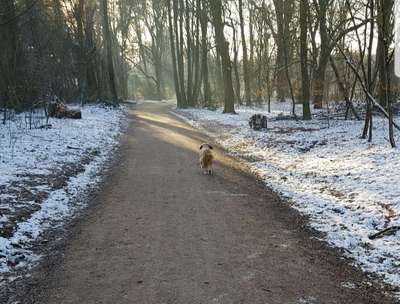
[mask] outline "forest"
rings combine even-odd
[[[400,100],[400,51],[399,47],[400,1],[393,0],[0,0],[0,302],[9,304],[58,303],[198,303],[397,304],[400,296],[400,193],[399,182]]]
[[[398,92],[396,78],[393,73],[394,51],[394,1],[305,0],[265,1],[205,1],[176,0],[172,1],[124,0],[26,0],[22,1],[4,0],[1,4],[1,22],[0,31],[2,47],[0,55],[1,81],[1,103],[5,120],[7,109],[21,110],[36,107],[57,97],[67,101],[86,103],[104,100],[115,102],[126,99],[165,99],[176,98],[178,107],[210,107],[223,103],[225,112],[234,112],[234,104],[250,105],[270,103],[271,99],[303,104],[302,119],[312,119],[312,109],[326,108],[329,102],[344,101],[344,116],[365,120],[362,136],[372,138],[373,112],[378,111],[387,116],[390,130],[397,127],[392,118],[393,104]],[[393,147],[395,143],[391,134],[390,140]]]

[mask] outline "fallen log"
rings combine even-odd
[[[372,240],[378,238],[382,237],[386,235],[386,236],[395,234],[396,232],[400,230],[400,226],[393,226],[388,228],[387,228],[380,231],[374,234],[368,236],[368,238]]]
[[[48,109],[47,109],[49,118],[50,117],[57,118],[60,118],[81,119],[82,117],[81,111],[78,109],[72,109],[65,105],[64,103],[57,101],[58,102],[53,102],[48,105]]]
[[[51,129],[52,128],[52,124],[46,124],[39,126],[38,129]]]

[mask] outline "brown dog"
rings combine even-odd
[[[213,155],[211,150],[214,148],[209,144],[207,143],[203,143],[200,147],[200,156],[199,160],[200,166],[203,170],[203,173],[206,174],[212,174],[212,169]]]

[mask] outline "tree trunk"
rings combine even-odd
[[[16,65],[17,55],[16,57],[17,49],[17,23],[15,19],[15,13],[16,15],[14,0],[2,0],[0,3],[0,12],[7,12],[7,14],[0,14],[0,23],[7,23],[0,26],[0,39],[1,43],[0,54],[0,96],[3,101],[2,107],[4,108],[4,116],[3,123],[5,123],[7,108],[16,106]]]
[[[308,69],[308,46],[307,39],[308,25],[309,11],[308,0],[300,0],[300,56],[301,66],[300,64],[301,72],[301,100],[303,107],[303,120],[311,120],[310,99],[310,83]]]
[[[233,20],[231,23],[231,26],[233,30],[233,51],[234,53],[233,68],[235,76],[236,88],[236,100],[238,104],[241,104],[242,103],[241,98],[241,90],[240,81],[239,70],[238,65],[239,67],[238,58],[238,44],[236,36],[237,36],[236,30],[233,24]]]
[[[273,0],[275,9],[277,27],[276,38],[277,51],[276,58],[276,82],[277,98],[281,101],[285,101],[286,96],[290,93],[286,75],[286,61],[290,62],[291,54],[291,50],[290,48],[291,44],[290,25],[293,13],[293,6],[294,8],[293,0]]]
[[[388,116],[389,124],[389,139],[392,147],[396,146],[394,138],[393,117],[392,104],[390,92],[390,86],[391,84],[389,70],[389,50],[390,38],[392,31],[390,23],[390,16],[393,6],[393,0],[378,0],[377,10],[378,16],[377,15],[378,25],[378,39],[380,48],[380,52],[381,56],[378,58],[379,70],[379,92],[380,102],[384,101],[389,117]]]
[[[354,116],[359,120],[360,120],[360,118],[353,105],[353,104],[349,98],[349,95],[347,90],[340,76],[338,69],[332,56],[330,56],[330,62],[332,69],[334,72],[339,89],[342,94],[343,97],[346,102],[346,112],[345,119],[347,119],[348,114],[348,110],[351,110]]]
[[[79,59],[78,63],[79,77],[79,84],[80,100],[81,104],[85,103],[86,99],[87,72],[86,46],[85,42],[84,27],[85,5],[85,0],[79,0],[77,7],[76,17],[77,27],[78,40],[79,44]]]
[[[244,86],[245,92],[244,96],[246,105],[251,105],[251,91],[249,75],[249,67],[248,60],[247,47],[245,33],[244,28],[243,7],[243,5],[242,0],[239,0],[238,4],[240,23],[241,34],[243,58],[243,72]]]
[[[183,43],[184,45],[183,36],[183,16],[182,18],[183,10],[182,0],[178,4],[178,0],[173,0],[174,20],[175,29],[176,45],[177,56],[178,72],[178,77],[180,90],[181,100],[181,104],[180,106],[184,108],[187,107],[187,101],[185,87],[185,74],[184,70],[183,51]]]
[[[200,14],[196,14],[195,23],[195,27],[194,32],[195,38],[193,39],[194,43],[193,65],[194,75],[194,81],[192,99],[193,97],[193,103],[197,105],[200,92],[201,84],[201,79],[200,56],[200,18],[201,18]],[[196,10],[201,13],[201,0],[196,0]]]
[[[387,31],[389,30],[389,25],[386,19],[391,15],[392,11],[393,4],[393,0],[384,0],[386,1],[377,0],[377,9],[378,35],[377,54],[378,76],[378,101],[382,106],[386,106],[387,102],[387,85],[388,85],[386,76],[387,72],[387,54],[384,53],[387,52],[387,44],[388,42],[384,39],[389,39]]]
[[[232,81],[232,72],[231,61],[229,55],[229,44],[226,40],[224,34],[224,24],[222,20],[222,5],[221,0],[212,0],[211,3],[211,10],[215,31],[217,49],[221,56],[222,73],[224,88],[224,113],[235,113],[234,106],[234,93]]]
[[[157,56],[154,61],[154,68],[155,72],[156,84],[157,98],[161,100],[162,99],[164,98],[163,87],[163,74],[162,69],[163,69],[161,60],[162,59]]]
[[[191,38],[192,31],[190,21],[190,7],[188,1],[189,0],[186,0],[185,3],[185,8],[184,6],[185,11],[186,19],[185,17],[186,25],[186,40],[187,68],[187,101],[189,106],[193,106],[193,57],[192,53],[193,49],[193,45],[192,36]],[[182,0],[182,4],[183,6],[183,2]]]
[[[250,3],[252,3],[252,1],[248,1],[249,17],[249,35],[250,49],[249,68],[249,73],[251,76],[253,72],[254,58],[254,44],[255,46],[254,39],[254,31],[253,27],[254,15],[254,6]],[[251,78],[250,80],[250,88],[251,86]]]
[[[115,80],[115,75],[113,63],[112,45],[112,41],[111,37],[109,20],[108,15],[108,7],[107,0],[102,0],[103,19],[103,23],[104,39],[106,45],[107,59],[107,67],[109,79],[109,84],[113,103],[116,104],[118,103],[118,98]]]
[[[313,100],[315,109],[320,109],[323,107],[323,103],[325,84],[325,75],[326,69],[331,51],[327,29],[327,17],[328,1],[324,0],[319,0],[319,17],[320,43],[320,55],[317,68],[314,76],[313,85]]]
[[[99,66],[97,64],[97,57],[95,54],[90,56],[86,56],[86,98],[90,101],[94,101],[101,96],[99,88],[99,84],[98,73]],[[92,50],[92,54],[96,50],[94,26],[94,22],[96,7],[92,5],[88,5],[86,9],[85,34],[85,40],[86,50]]]
[[[285,67],[284,48],[283,44],[284,38],[283,12],[283,0],[274,0],[277,23],[277,33],[276,48],[277,46],[276,61],[275,68],[277,97],[279,101],[283,102],[285,99],[287,91],[287,86],[285,71]]]
[[[172,59],[173,74],[175,90],[177,99],[177,105],[178,107],[182,107],[182,99],[178,77],[177,64],[175,45],[175,39],[174,34],[172,17],[171,0],[167,0],[168,20],[169,34],[170,40],[170,44]]]
[[[204,105],[208,106],[210,105],[211,97],[211,93],[209,79],[208,60],[208,56],[207,27],[208,23],[207,18],[207,11],[208,9],[206,1],[201,1],[202,6],[201,15],[201,49],[202,47],[201,56],[201,62],[203,90]]]

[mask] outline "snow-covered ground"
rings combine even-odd
[[[40,257],[32,247],[34,243],[48,241],[42,238],[44,232],[51,227],[59,227],[66,220],[70,218],[81,208],[85,206],[85,194],[94,188],[101,178],[100,171],[104,168],[118,144],[119,137],[126,123],[124,108],[112,109],[100,106],[85,106],[82,110],[82,119],[78,120],[70,119],[50,119],[51,128],[31,129],[27,128],[25,114],[19,114],[5,124],[0,124],[0,278],[4,279],[19,270],[29,269]],[[38,126],[46,122],[36,117],[34,121]]]
[[[369,143],[360,138],[363,122],[338,120],[320,120],[309,121],[276,120],[277,116],[290,114],[290,103],[272,103],[272,113],[267,112],[266,108],[255,108],[239,107],[236,115],[221,114],[221,109],[214,111],[198,109],[176,110],[179,116],[184,118],[192,125],[203,129],[230,152],[243,158],[257,175],[261,176],[267,185],[289,200],[294,208],[309,216],[311,226],[325,235],[325,239],[329,244],[342,248],[345,255],[354,258],[356,264],[364,270],[381,276],[385,281],[398,287],[400,286],[400,233],[373,240],[367,236],[384,228],[400,224],[400,150],[391,148],[387,138],[387,120],[378,117],[374,118],[373,142]],[[248,125],[248,118],[255,113],[263,113],[269,118],[267,131],[252,131]],[[400,136],[396,131],[396,140],[400,145]]]

